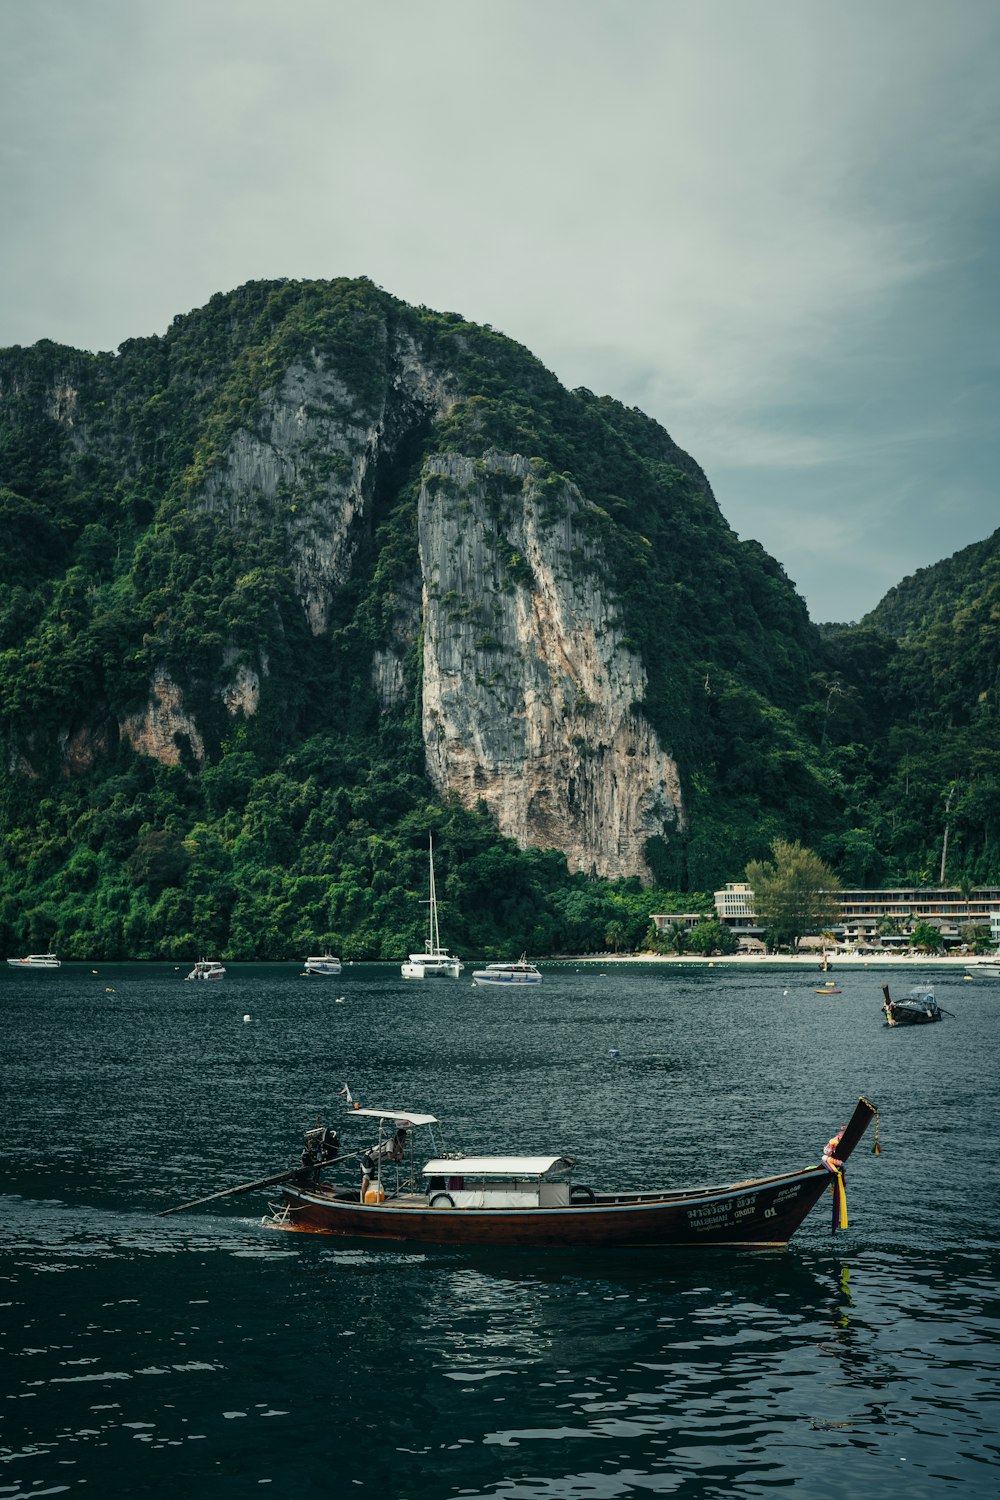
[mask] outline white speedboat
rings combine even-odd
[[[339,958],[327,953],[321,956],[310,956],[305,961],[305,972],[308,974],[324,976],[335,976],[341,974],[342,966]]]
[[[458,979],[463,967],[461,961],[441,947],[438,927],[437,906],[433,859],[432,837],[429,842],[429,920],[427,949],[422,953],[412,953],[400,968],[403,979],[446,978]]]
[[[8,965],[17,968],[50,969],[59,968],[61,961],[52,953],[45,954],[35,954],[20,958],[8,958]]]
[[[1000,962],[991,959],[987,960],[971,962],[966,965],[966,971],[971,976],[995,979],[1000,978]]]
[[[226,971],[223,965],[219,962],[202,959],[197,962],[191,972],[185,977],[186,981],[199,980],[220,980],[225,977]]]
[[[515,962],[499,962],[488,964],[485,969],[473,971],[472,981],[474,986],[519,986],[540,984],[543,977],[537,966],[527,961],[523,954],[521,959]]]

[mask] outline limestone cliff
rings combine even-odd
[[[613,878],[646,871],[644,842],[676,828],[685,821],[678,769],[636,707],[645,694],[646,673],[637,655],[623,644],[618,610],[602,584],[596,548],[578,522],[586,502],[569,481],[542,502],[532,465],[526,458],[493,452],[478,461],[448,454],[428,460],[420,496],[419,539],[423,589],[423,727],[429,775],[439,791],[455,793],[467,807],[483,800],[502,831],[523,846],[555,847],[565,852],[571,869]]]
[[[533,466],[524,458],[492,451],[482,460],[434,454],[425,462],[419,502],[419,577],[399,606],[394,644],[375,653],[371,680],[386,708],[400,705],[408,694],[401,656],[422,629],[423,727],[428,775],[439,792],[456,794],[467,807],[485,803],[501,831],[523,846],[553,847],[565,852],[572,869],[614,877],[647,872],[645,841],[684,826],[679,770],[637,708],[646,691],[646,673],[639,657],[623,645],[620,611],[600,578],[600,559],[580,519],[588,504],[571,482],[542,496]],[[269,505],[287,533],[298,595],[314,636],[325,632],[333,594],[347,583],[365,529],[379,471],[411,428],[448,413],[449,385],[407,344],[386,347],[385,389],[375,416],[361,416],[347,386],[320,357],[291,365],[278,385],[262,393],[256,427],[238,429],[204,487],[201,503],[238,528]],[[227,706],[254,712],[257,695],[226,693]]]

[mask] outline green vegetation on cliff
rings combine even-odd
[[[803,839],[849,883],[935,876],[947,821],[950,878],[1000,878],[996,537],[897,589],[862,626],[817,632],[779,564],[726,526],[701,470],[644,414],[586,391],[567,391],[523,346],[457,316],[409,307],[366,281],[252,283],[176,320],[164,336],[130,340],[115,354],[85,354],[48,343],[0,353],[0,737],[4,769],[0,795],[0,945],[7,950],[55,943],[66,956],[189,955],[199,948],[240,957],[282,957],[326,942],[353,957],[400,956],[420,941],[426,834],[434,831],[446,941],[471,954],[543,953],[639,944],[652,911],[680,906],[764,856],[775,839]],[[559,853],[515,848],[483,815],[437,799],[424,773],[419,632],[400,637],[400,620],[419,585],[417,498],[425,458],[450,451],[481,459],[492,447],[531,458],[554,525],[567,477],[588,501],[585,522],[649,683],[641,709],[680,768],[688,825],[647,848],[657,890],[569,875]],[[267,398],[295,362],[334,371],[344,430],[379,431],[383,445],[367,476],[369,506],[347,535],[350,564],[331,596],[323,630],[308,627],[292,546],[323,484],[351,471],[351,454],[318,441],[298,479],[215,506],[206,500],[238,433],[259,431]],[[121,729],[148,711],[152,679],[163,671],[177,684],[200,743],[178,728],[176,766],[135,751]],[[406,346],[450,393],[446,414],[432,417],[404,392],[388,351]],[[397,655],[406,688],[388,708],[373,686],[377,655]],[[231,712],[222,694],[240,668],[259,686],[255,712]],[[526,559],[504,556],[507,586],[531,581]]]

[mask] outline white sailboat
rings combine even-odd
[[[427,948],[425,952],[411,954],[401,967],[402,977],[406,979],[443,978],[458,979],[463,967],[461,961],[447,952],[440,944],[433,859],[433,836],[429,836],[429,920]]]

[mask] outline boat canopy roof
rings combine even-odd
[[[420,1114],[410,1111],[379,1107],[363,1107],[351,1110],[352,1115],[372,1117],[382,1120],[392,1120],[397,1128],[411,1128],[438,1123],[437,1117],[426,1114]]]
[[[565,1168],[572,1165],[572,1159],[561,1156],[470,1156],[432,1159],[421,1168],[423,1176],[524,1177],[541,1178],[557,1168]]]

